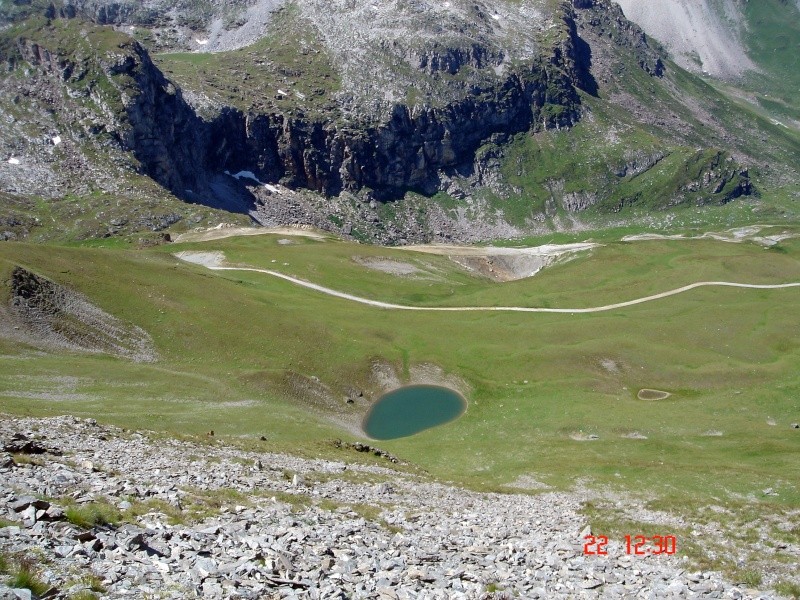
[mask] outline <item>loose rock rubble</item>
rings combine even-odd
[[[584,556],[582,535],[587,531],[577,495],[549,492],[535,496],[473,493],[385,467],[243,451],[214,440],[204,443],[168,439],[99,425],[93,420],[59,417],[47,419],[0,418],[0,443],[31,442],[49,452],[29,457],[0,453],[0,518],[13,524],[0,528],[0,552],[7,557],[32,557],[51,598],[70,598],[93,582],[103,598],[527,598],[775,598],[725,582],[717,573],[688,573],[677,556],[627,556],[619,542],[610,541],[607,556]],[[70,512],[99,505],[111,506],[122,517],[113,525],[76,526]],[[1,585],[0,598],[30,597]]]

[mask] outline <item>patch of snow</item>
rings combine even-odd
[[[500,20],[500,16],[496,14],[493,14],[492,17],[492,19],[496,20]]]
[[[306,99],[306,95],[300,92],[296,91],[295,90],[295,95],[302,100],[304,100]]]
[[[58,135],[57,135],[52,138],[52,142],[54,146],[60,145],[59,144],[62,142],[62,138]]]
[[[199,45],[203,46],[208,44],[209,40],[207,39],[199,39],[195,38],[195,42]]]
[[[225,173],[233,177],[238,180],[242,178],[245,178],[253,180],[259,184],[264,185],[255,175],[252,171],[243,170],[237,173],[232,174],[227,171]]]
[[[8,159],[8,163],[14,165],[18,165],[20,164],[20,160],[14,157],[12,157]]]
[[[228,170],[224,173],[238,180],[244,178],[252,180],[259,184],[264,186],[268,190],[273,193],[281,193],[279,188],[271,184],[265,183],[259,180],[253,172],[248,170],[243,170],[237,173],[231,174]]]
[[[281,89],[278,89],[277,92],[280,95],[284,96],[288,96],[289,95],[288,92],[285,91]]]

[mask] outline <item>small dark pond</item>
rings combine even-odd
[[[429,385],[412,385],[396,389],[384,395],[375,402],[364,420],[363,429],[373,439],[385,440],[409,436],[429,428],[446,423],[460,416],[466,410],[466,402],[460,394],[448,388]]]

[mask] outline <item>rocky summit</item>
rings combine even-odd
[[[215,440],[179,440],[100,425],[94,420],[65,416],[45,419],[0,418],[0,517],[0,554],[7,569],[25,569],[34,576],[40,598],[74,598],[82,592],[95,592],[106,598],[639,598],[775,598],[723,580],[718,573],[688,571],[683,561],[668,555],[628,556],[617,539],[608,543],[608,556],[584,556],[584,536],[589,534],[578,494],[545,492],[533,495],[476,493],[446,485],[398,468],[384,457],[384,463],[340,462],[242,450]],[[0,586],[0,598],[36,598],[36,592]]]

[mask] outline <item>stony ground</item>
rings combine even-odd
[[[481,494],[439,484],[401,470],[385,455],[379,465],[303,459],[291,456],[243,451],[214,440],[184,441],[98,425],[95,421],[66,416],[47,419],[0,418],[0,557],[10,572],[27,563],[49,598],[59,598],[177,598],[775,598],[728,583],[715,573],[690,573],[679,558],[664,556],[628,557],[619,543],[610,542],[607,557],[583,556],[583,537],[586,524],[577,495],[547,492],[539,495]],[[32,596],[0,584],[0,598],[24,598]]]
[[[746,72],[757,68],[747,55],[741,35],[745,30],[744,4],[730,0],[711,2],[707,0],[661,0],[654,2],[637,2],[633,0],[620,0],[619,3],[627,17],[639,25],[650,35],[666,46],[678,64],[685,69],[696,72],[704,72],[723,79],[737,80]]]

